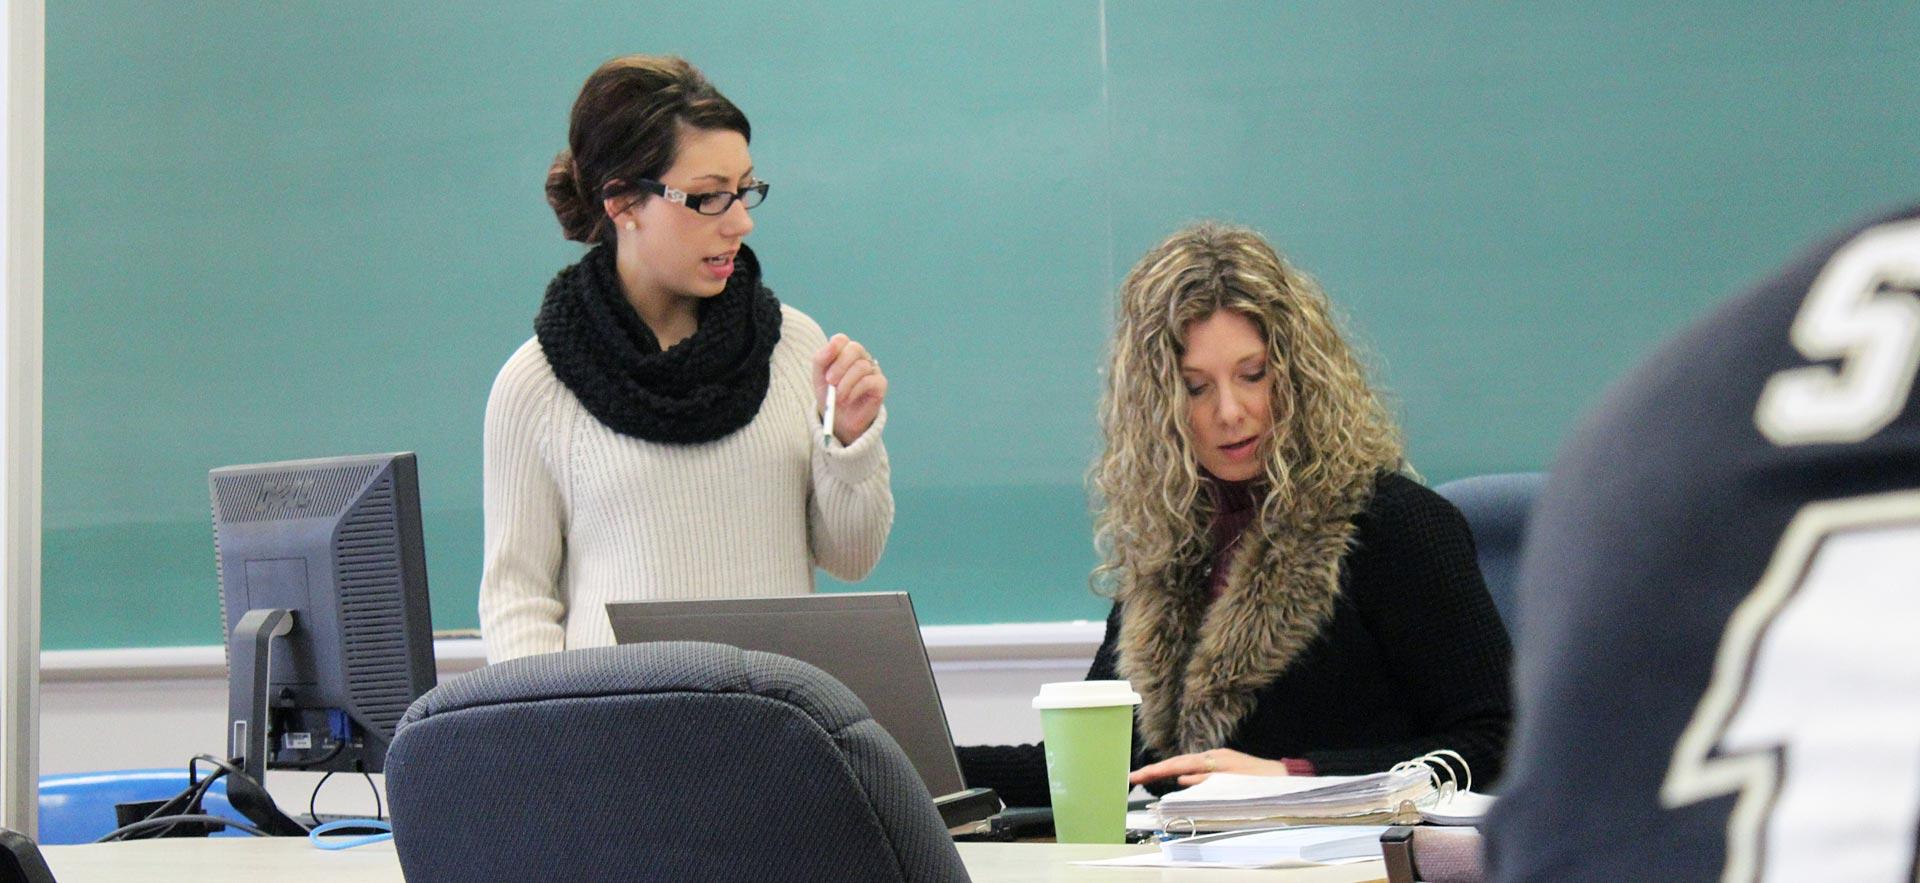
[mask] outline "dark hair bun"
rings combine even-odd
[[[681,129],[730,130],[751,141],[751,130],[744,115],[685,60],[671,56],[630,55],[609,60],[589,76],[574,104],[570,118],[568,149],[560,153],[547,175],[546,194],[567,239],[593,244],[614,238],[613,222],[607,215],[601,189],[617,182],[631,183],[661,176],[674,165]],[[633,198],[632,205],[643,203],[646,197],[629,186],[619,189]]]
[[[546,177],[545,188],[547,201],[557,217],[564,236],[569,240],[590,244],[598,242],[604,232],[602,228],[607,222],[603,206],[598,200],[590,200],[577,176],[577,171],[570,151],[562,149],[556,157]]]

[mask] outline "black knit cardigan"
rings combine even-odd
[[[1254,706],[1224,746],[1263,758],[1305,758],[1323,775],[1374,773],[1435,749],[1450,748],[1468,759],[1476,790],[1487,788],[1499,775],[1511,725],[1511,644],[1478,570],[1471,534],[1459,511],[1433,491],[1402,475],[1381,475],[1367,509],[1355,518],[1354,544],[1341,563],[1341,591],[1333,614],[1311,647],[1257,694]],[[994,788],[1010,806],[1044,806],[1050,804],[1042,745],[970,746],[957,749],[968,785]],[[1115,604],[1087,679],[1116,679],[1115,652],[1124,610]],[[1142,747],[1136,733],[1135,767],[1161,759]]]

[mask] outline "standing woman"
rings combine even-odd
[[[1479,572],[1464,518],[1444,499],[1406,475],[1399,433],[1337,328],[1325,295],[1251,230],[1206,224],[1178,232],[1146,255],[1123,282],[1101,419],[1106,445],[1092,476],[1103,505],[1095,532],[1103,557],[1095,578],[1116,599],[1088,679],[1128,678],[1143,699],[1135,718],[1136,784],[1192,785],[1216,771],[1281,775],[1373,773],[1441,748],[1462,754],[1478,783],[1497,778],[1510,725],[1509,641]],[[967,784],[994,788],[1012,804],[1048,804],[1044,756],[1037,745],[961,748]]]
[[[754,175],[746,116],[686,61],[672,57],[628,56],[608,61],[589,77],[572,109],[569,143],[548,172],[546,194],[566,237],[592,246],[583,258],[552,279],[534,324],[537,333],[510,357],[493,384],[485,422],[485,560],[478,605],[489,661],[613,642],[604,604],[627,600],[799,595],[813,591],[815,564],[842,579],[859,580],[876,564],[890,529],[893,510],[882,432],[887,381],[863,346],[839,334],[828,340],[814,320],[775,299],[744,240],[769,186]],[[821,423],[829,386],[838,398],[828,439]]]

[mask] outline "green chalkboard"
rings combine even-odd
[[[419,451],[436,626],[472,628],[480,561],[480,421],[493,372],[529,333],[544,281],[576,256],[543,204],[541,183],[580,81],[607,56],[675,51],[697,62],[754,120],[756,165],[775,186],[752,240],[780,297],[867,344],[888,363],[897,528],[869,586],[910,589],[928,623],[969,623],[1098,617],[1084,578],[1094,559],[1082,476],[1098,444],[1093,416],[1112,286],[1141,251],[1183,222],[1212,216],[1257,226],[1323,282],[1348,315],[1405,421],[1415,464],[1429,479],[1544,466],[1581,409],[1652,343],[1827,228],[1919,193],[1920,15],[1911,4],[1625,4],[1500,6],[1148,2],[782,3],[180,3],[48,2],[44,645],[54,648],[211,644],[220,640],[205,471],[230,463],[403,449]]]

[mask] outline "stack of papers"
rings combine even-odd
[[[1302,826],[1213,834],[1162,843],[1163,854],[1170,862],[1222,864],[1241,866],[1269,866],[1277,864],[1317,863],[1381,856],[1380,838],[1386,826]]]
[[[1252,776],[1217,772],[1196,786],[1166,795],[1153,809],[1158,828],[1171,831],[1220,831],[1264,827],[1297,822],[1325,822],[1394,824],[1415,822],[1420,818],[1418,806],[1434,804],[1438,796],[1431,772],[1424,765],[1412,764],[1388,772],[1358,776]]]

